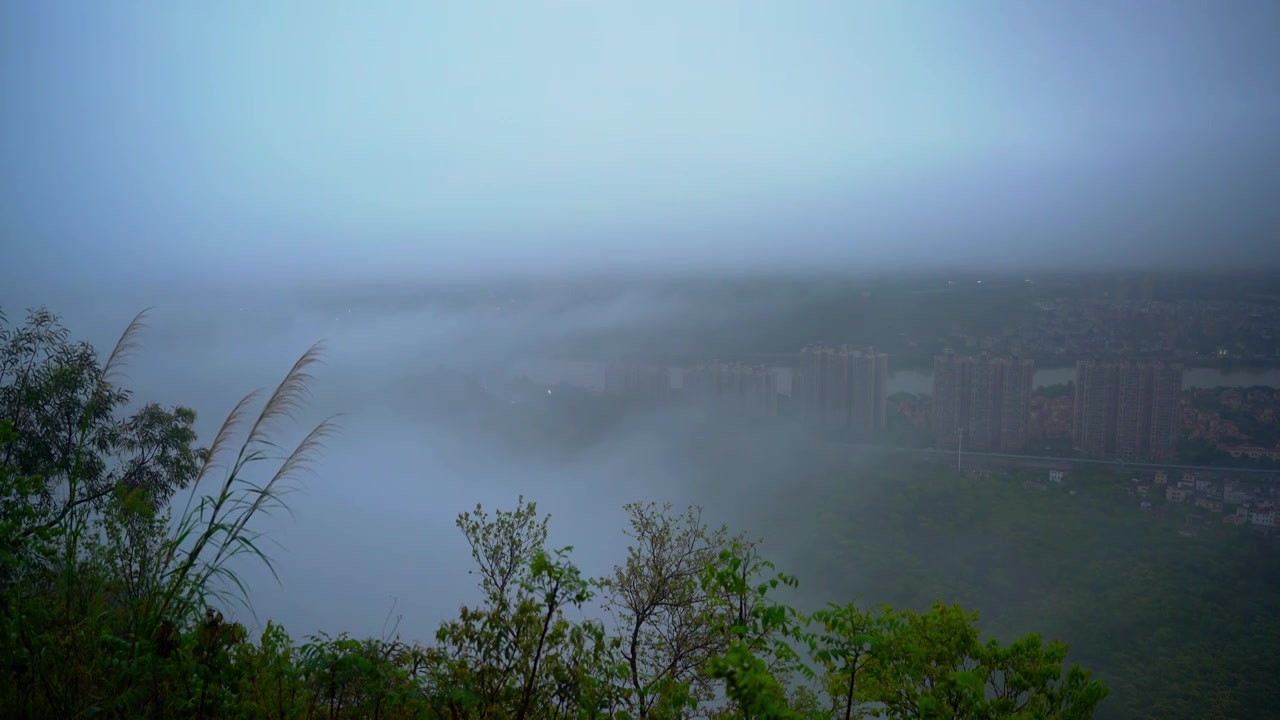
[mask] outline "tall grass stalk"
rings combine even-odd
[[[282,498],[291,489],[287,483],[308,466],[325,439],[336,430],[335,415],[319,423],[285,455],[271,454],[282,447],[274,440],[282,420],[295,419],[313,378],[308,369],[319,363],[319,343],[305,351],[268,398],[250,426],[215,494],[200,494],[204,479],[230,454],[234,438],[250,416],[250,408],[262,391],[251,392],[235,405],[219,429],[190,488],[187,503],[169,541],[167,554],[161,566],[161,592],[153,611],[157,619],[190,619],[213,600],[225,601],[231,598],[214,581],[224,581],[235,588],[237,599],[249,609],[247,588],[228,561],[245,553],[260,560],[278,580],[273,562],[258,544],[263,535],[249,527],[254,517],[280,509],[289,510]],[[256,483],[245,476],[251,465],[274,460],[280,461],[265,483]]]

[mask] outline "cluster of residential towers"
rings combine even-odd
[[[816,428],[857,441],[874,441],[885,430],[889,356],[876,350],[814,344],[803,349],[792,364],[789,394],[780,389],[778,368],[740,363],[712,363],[674,371],[668,367],[611,365],[606,372],[606,389],[617,394],[652,396],[674,393],[673,372],[682,372],[683,395],[727,406],[750,415],[778,415],[780,395],[790,395],[791,414]],[[1118,361],[1084,360],[1077,362],[1073,413],[1073,444],[1077,453],[1130,460],[1175,460],[1181,419],[1182,365],[1155,361]],[[947,354],[935,357],[933,380],[932,429],[937,447],[1003,452],[1026,449],[1035,366],[1031,359],[1004,356]]]

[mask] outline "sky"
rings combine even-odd
[[[1280,4],[1246,1],[872,3],[868,2],[600,2],[596,1],[167,3],[3,3],[0,18],[0,281],[12,284],[184,283],[215,277],[290,280],[481,273],[592,272],[616,268],[736,270],[978,265],[1256,264],[1273,262],[1280,208]]]

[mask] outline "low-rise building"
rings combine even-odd
[[[1218,449],[1228,454],[1234,458],[1247,458],[1255,460],[1265,459],[1271,461],[1280,460],[1280,448],[1267,448],[1245,445],[1232,445],[1220,444]]]
[[[1223,512],[1224,507],[1222,501],[1206,497],[1201,497],[1196,499],[1195,505],[1209,510],[1210,512],[1219,513]]]
[[[1186,501],[1188,494],[1188,489],[1184,487],[1180,486],[1170,486],[1166,488],[1166,500],[1169,502],[1174,502],[1181,503]]]
[[[1223,488],[1223,499],[1225,503],[1235,505],[1249,502],[1252,495],[1248,490],[1242,487],[1239,481],[1235,480],[1225,480]]]
[[[1274,508],[1251,510],[1249,513],[1249,521],[1252,525],[1264,527],[1276,527],[1276,512]]]

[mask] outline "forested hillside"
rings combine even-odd
[[[833,457],[806,497],[806,503],[823,509],[823,519],[813,524],[806,545],[816,549],[810,558],[796,557],[793,565],[816,585],[811,591],[918,609],[941,597],[981,612],[983,629],[1006,641],[1032,628],[1070,643],[1073,655],[1094,670],[1113,692],[1099,710],[1098,718],[1248,718],[1272,716],[1280,701],[1280,555],[1275,544],[1245,529],[1223,523],[1221,516],[1174,504],[1143,511],[1124,487],[1127,477],[1103,473],[1072,478],[1065,487],[1023,487],[1026,475],[961,478],[950,468],[894,464],[851,467],[847,461]],[[1181,535],[1188,518],[1205,515],[1194,536]]]

